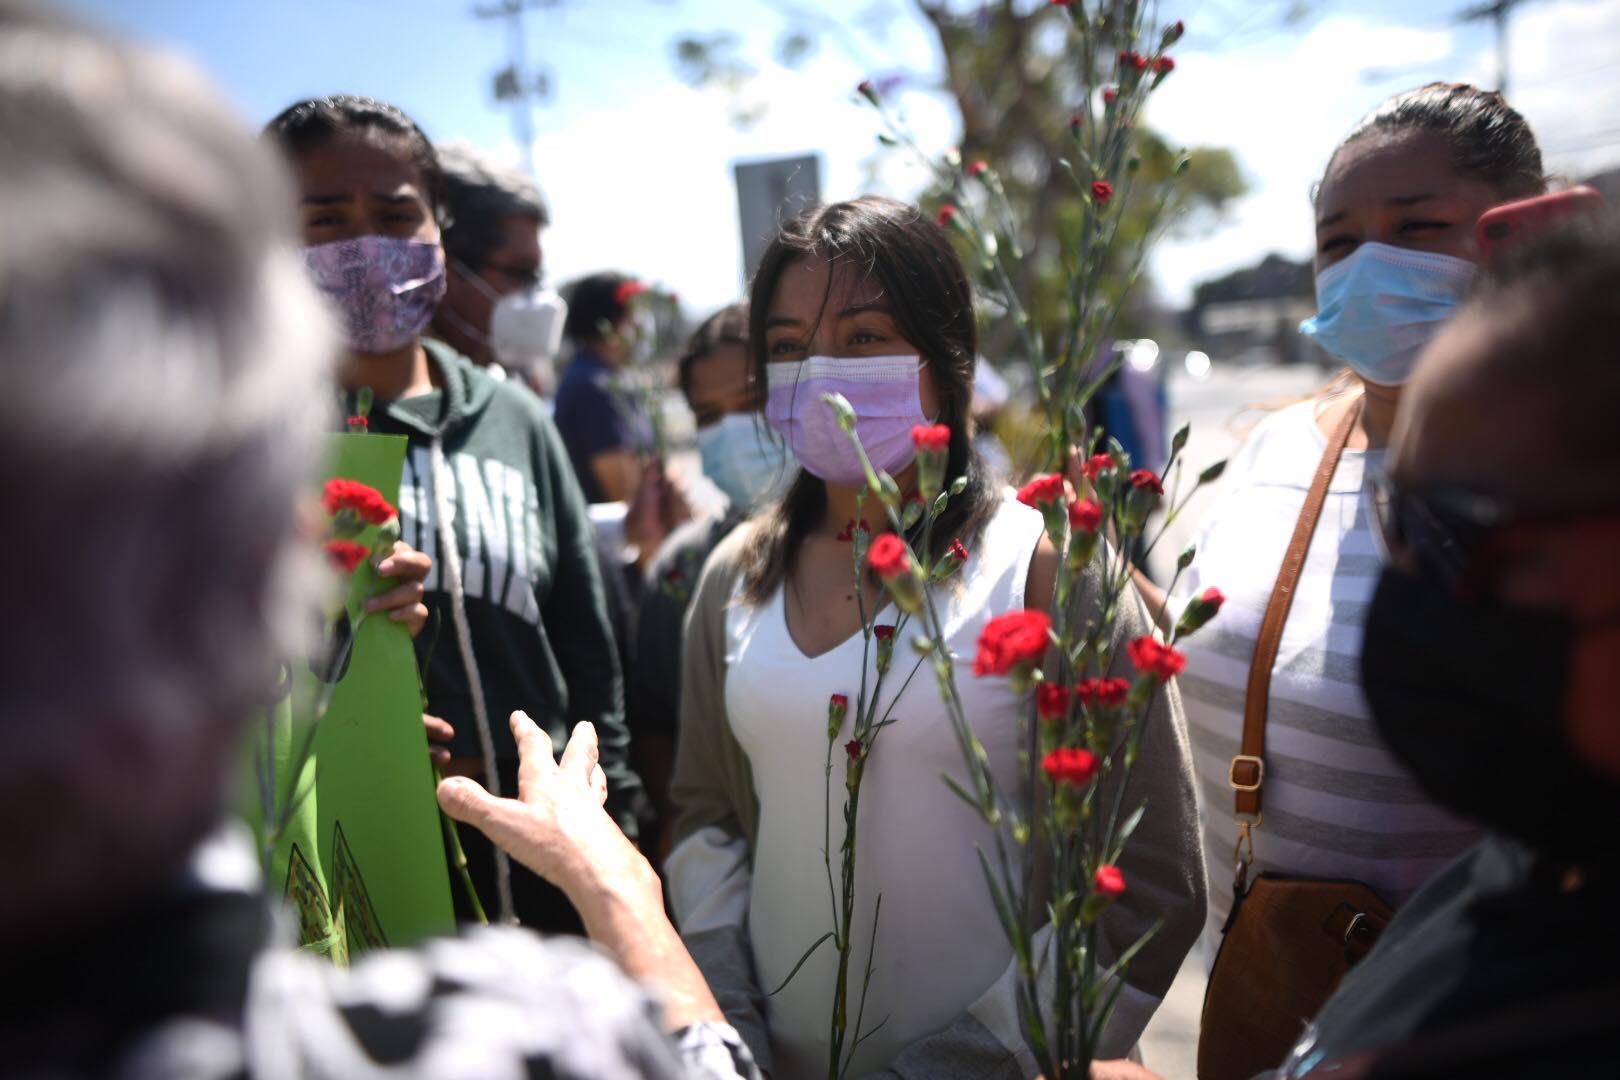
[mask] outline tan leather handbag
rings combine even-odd
[[[1335,426],[1306,497],[1258,632],[1248,680],[1241,751],[1230,763],[1229,774],[1239,832],[1235,861],[1234,903],[1207,987],[1198,1046],[1199,1080],[1245,1080],[1281,1064],[1307,1023],[1327,1000],[1347,970],[1371,948],[1391,916],[1391,909],[1367,886],[1357,881],[1329,881],[1264,874],[1249,882],[1253,830],[1262,827],[1265,728],[1272,671],[1295,590],[1335,470],[1362,406],[1358,399]]]

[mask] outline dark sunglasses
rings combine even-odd
[[[1514,528],[1571,525],[1620,518],[1620,509],[1528,513],[1514,507],[1511,502],[1452,485],[1433,485],[1407,489],[1394,482],[1381,467],[1369,476],[1378,535],[1388,561],[1401,565],[1462,600],[1488,600],[1496,569],[1496,539]]]

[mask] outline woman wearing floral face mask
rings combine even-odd
[[[370,430],[409,439],[399,505],[404,540],[433,557],[425,597],[441,628],[422,671],[428,710],[453,726],[448,772],[478,777],[499,794],[516,791],[517,751],[504,717],[525,710],[561,745],[574,722],[589,720],[601,735],[602,764],[613,792],[608,807],[632,835],[641,788],[629,766],[619,666],[605,608],[591,525],[562,441],[536,399],[514,386],[498,383],[455,350],[422,336],[445,290],[445,259],[440,240],[441,174],[433,147],[412,120],[391,104],[338,95],[296,103],[271,121],[266,132],[288,158],[301,196],[300,215],[308,271],[336,309],[349,346],[337,379],[348,403],[362,386],[377,396]],[[514,868],[479,835],[463,837],[479,891],[493,912],[549,931],[578,928],[577,917],[560,893],[520,867]]]
[[[1325,393],[1276,413],[1259,426],[1225,472],[1221,499],[1202,526],[1197,558],[1176,594],[1181,603],[1216,584],[1228,597],[1217,618],[1187,645],[1188,664],[1181,681],[1206,811],[1204,839],[1211,889],[1207,944],[1212,956],[1234,902],[1234,849],[1250,882],[1262,873],[1362,882],[1389,904],[1397,904],[1474,839],[1475,829],[1432,804],[1386,749],[1374,729],[1358,682],[1364,617],[1382,565],[1364,477],[1380,463],[1398,401],[1418,354],[1467,294],[1478,258],[1475,223],[1493,205],[1544,191],[1540,152],[1526,122],[1498,95],[1464,85],[1432,84],[1388,99],[1343,141],[1329,161],[1315,198],[1317,313],[1300,330],[1350,367]],[[1318,469],[1330,477],[1305,553],[1273,661],[1258,662],[1262,621]],[[1262,754],[1245,735],[1246,711],[1256,711],[1264,737]],[[1250,690],[1269,676],[1269,691],[1250,702]]]
[[[862,609],[893,625],[876,578],[852,576],[852,538],[867,520],[881,524],[880,507],[857,502],[865,477],[821,394],[841,392],[858,412],[857,431],[875,466],[891,472],[903,493],[916,490],[913,426],[933,423],[950,429],[945,478],[966,483],[933,527],[934,559],[957,541],[969,551],[959,577],[935,590],[950,650],[966,663],[987,620],[1013,609],[1049,607],[1057,565],[1040,513],[1000,494],[969,445],[977,331],[970,287],[943,229],[911,207],[871,196],[806,212],[786,226],[763,256],[750,296],[752,379],[765,397],[765,420],[785,441],[800,468],[787,494],[721,542],[704,569],[689,612],[673,795],[678,819],[666,876],[681,932],[727,1013],[776,1080],[826,1075],[836,953],[824,945],[788,980],[805,949],[832,926],[824,848],[841,844],[840,803],[833,803],[830,841],[825,830],[829,700],[863,685]],[[996,1075],[1030,1061],[1020,1033],[1011,954],[975,851],[992,843],[983,822],[942,783],[941,772],[966,783],[959,751],[933,679],[904,680],[902,644],[881,697],[897,699],[892,722],[873,746],[862,790],[851,972],[873,970],[851,1072],[951,1077]],[[1122,1054],[1134,1043],[1198,931],[1204,909],[1190,770],[1177,702],[1170,694],[1154,710],[1132,790],[1149,808],[1125,858],[1133,886],[1105,926],[1113,955],[1162,917],[1165,923],[1133,963],[1104,1046]],[[961,679],[964,704],[1007,791],[1023,788],[1019,746],[1028,703],[1004,679]],[[1114,628],[1121,640],[1145,632],[1146,614],[1131,597]],[[882,894],[882,922],[873,935],[873,901]]]

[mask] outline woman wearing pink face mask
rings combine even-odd
[[[413,121],[396,107],[366,98],[338,96],[297,102],[270,122],[266,134],[286,155],[298,187],[306,266],[339,318],[349,346],[336,374],[348,413],[358,389],[369,386],[377,398],[369,429],[409,439],[399,502],[403,539],[434,558],[424,597],[441,629],[425,637],[422,677],[428,711],[450,723],[448,773],[478,777],[497,794],[515,793],[519,755],[505,719],[514,711],[527,711],[560,746],[575,722],[591,721],[601,737],[601,762],[612,790],[607,806],[628,833],[635,835],[640,786],[629,764],[620,673],[587,511],[562,441],[535,396],[496,380],[454,349],[422,336],[446,290],[445,259],[441,244],[442,178],[434,148]],[[463,837],[479,893],[490,912],[548,931],[578,930],[578,918],[562,894],[470,832]]]
[[[978,634],[989,618],[1020,607],[1046,609],[1051,603],[1057,561],[1038,513],[998,491],[970,447],[976,327],[970,286],[943,229],[906,205],[871,196],[807,212],[786,226],[764,255],[750,297],[753,380],[765,389],[767,418],[801,468],[788,494],[723,541],[705,567],[689,614],[673,794],[678,820],[666,873],[682,934],[730,1018],[775,1080],[825,1075],[836,953],[825,945],[772,997],[809,945],[833,925],[822,851],[841,844],[841,804],[832,807],[832,837],[823,833],[829,698],[862,686],[861,605],[883,624],[895,621],[877,580],[853,581],[851,537],[863,516],[881,530],[880,507],[857,508],[863,470],[820,395],[839,391],[853,404],[871,460],[910,492],[917,482],[911,427],[934,422],[951,429],[946,480],[967,480],[934,529],[935,559],[957,540],[970,552],[958,578],[938,588],[935,599],[959,664],[973,655]],[[1009,949],[980,870],[975,846],[992,842],[986,826],[941,782],[941,772],[965,782],[958,748],[932,678],[902,684],[914,657],[901,645],[882,693],[899,701],[873,749],[862,788],[852,972],[865,972],[876,897],[883,896],[862,1034],[883,1022],[854,1052],[854,1075],[1032,1076],[1017,1018]],[[1154,714],[1132,791],[1149,809],[1125,859],[1132,889],[1105,932],[1116,952],[1162,916],[1165,924],[1131,966],[1118,1013],[1102,1045],[1122,1055],[1135,1041],[1197,934],[1205,910],[1190,766],[1179,707],[1172,692]],[[1018,749],[1029,710],[1005,679],[960,678],[957,685],[1005,790],[1022,788]],[[1115,626],[1122,638],[1146,632],[1146,615],[1131,601]]]

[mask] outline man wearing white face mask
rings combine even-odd
[[[559,350],[566,305],[553,290],[541,289],[542,252],[538,235],[549,223],[549,216],[538,190],[525,176],[490,164],[467,149],[451,145],[439,147],[449,219],[442,233],[447,265],[445,297],[434,315],[431,334],[451,345],[498,378],[510,372],[547,400],[556,390],[555,358]]]
[[[646,588],[639,613],[634,666],[625,687],[627,719],[633,734],[634,759],[660,814],[659,860],[667,850],[667,832],[671,819],[668,790],[679,711],[682,626],[690,597],[709,553],[736,525],[782,491],[792,470],[786,447],[764,423],[758,390],[751,384],[747,349],[748,308],[739,302],[714,314],[696,330],[678,364],[679,386],[696,420],[696,434],[703,472],[729,500],[723,517],[690,521],[670,534],[648,567]]]

